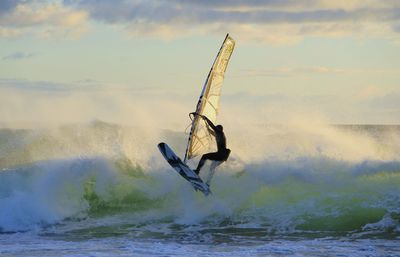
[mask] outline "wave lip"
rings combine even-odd
[[[343,154],[337,155],[340,149],[338,142],[352,137],[356,142],[362,142],[365,135],[340,138],[343,132],[327,133],[311,134],[297,130],[293,133],[280,127],[279,133],[266,129],[267,139],[258,136],[260,143],[250,141],[253,145],[244,145],[239,149],[242,137],[231,136],[233,155],[228,162],[219,167],[212,182],[213,196],[205,198],[198,194],[168,166],[156,148],[156,139],[143,137],[138,141],[141,130],[126,131],[119,126],[96,123],[84,128],[68,127],[62,129],[64,137],[62,142],[55,136],[62,132],[44,132],[20,131],[16,134],[7,132],[7,144],[0,140],[0,153],[11,146],[10,154],[19,165],[4,165],[0,175],[0,232],[39,230],[54,225],[67,223],[71,226],[77,222],[83,227],[110,226],[141,227],[142,234],[149,229],[160,231],[166,227],[197,227],[203,231],[213,228],[227,234],[229,230],[238,230],[238,237],[253,233],[259,236],[307,234],[324,235],[353,235],[357,237],[379,235],[394,238],[399,236],[400,208],[400,161],[393,151],[394,146],[386,142],[383,135],[368,137],[366,145],[369,149],[366,155],[358,154],[345,159]],[[167,131],[160,134],[169,137],[173,146],[186,141],[183,134]],[[276,148],[272,151],[271,144],[265,145],[268,140]],[[372,159],[373,153],[384,153]],[[90,138],[82,143],[78,138]],[[126,138],[132,139],[132,144],[126,143]],[[377,145],[376,137],[383,141]],[[258,151],[253,157],[251,151]],[[208,171],[206,165],[203,175]],[[69,149],[67,142],[72,142]]]
[[[101,192],[101,187],[113,180],[112,170],[107,160],[101,159],[72,159],[74,160],[45,161],[19,168],[9,169],[0,173],[0,204],[1,208],[0,217],[0,228],[2,232],[17,231],[24,231],[38,229],[61,221],[66,218],[77,217],[86,211],[89,207],[88,202],[84,200],[85,190],[85,184],[97,178],[96,186]]]

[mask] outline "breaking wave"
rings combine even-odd
[[[0,232],[41,231],[55,226],[60,229],[79,230],[95,227],[135,227],[147,231],[170,231],[177,227],[196,227],[204,230],[221,229],[236,236],[251,235],[264,236],[277,234],[292,235],[303,233],[328,235],[349,234],[359,237],[373,236],[396,237],[400,232],[400,128],[395,126],[323,126],[319,127],[289,126],[258,126],[246,131],[233,131],[227,135],[232,153],[230,160],[219,167],[211,186],[214,194],[207,198],[196,192],[168,166],[159,153],[156,146],[159,141],[165,141],[182,156],[186,136],[182,133],[121,126],[100,122],[94,122],[87,125],[73,125],[50,129],[13,130],[9,129],[0,129]]]

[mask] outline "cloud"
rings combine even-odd
[[[87,24],[89,19],[108,24],[118,25],[135,37],[153,37],[165,39],[194,35],[207,35],[212,34],[219,35],[229,32],[236,35],[243,41],[266,43],[279,45],[286,44],[294,44],[309,36],[324,37],[346,37],[350,36],[365,37],[384,37],[394,40],[398,38],[398,26],[400,19],[400,2],[393,0],[339,0],[335,1],[323,0],[247,0],[198,1],[190,0],[136,0],[132,1],[120,0],[109,1],[105,0],[61,0],[57,1],[23,0],[12,1],[5,0],[0,3],[0,37],[14,37],[34,32],[36,27],[41,29],[38,35],[45,38],[57,36],[62,37],[78,37],[88,30]]]
[[[4,60],[17,60],[30,58],[34,56],[34,54],[32,53],[16,52],[13,53],[8,55],[7,55],[2,58]]]
[[[393,30],[398,33],[400,33],[400,23],[396,24],[393,25]]]
[[[282,78],[305,74],[331,74],[346,73],[350,73],[354,71],[344,69],[336,68],[321,66],[305,66],[303,67],[286,67],[270,69],[248,69],[240,71],[236,76],[241,77],[282,77]]]
[[[174,2],[183,5],[195,6],[207,8],[216,8],[230,10],[270,9],[283,9],[287,10],[289,9],[293,10],[294,8],[302,10],[329,9],[342,9],[349,10],[368,7],[399,7],[400,3],[396,0],[387,0],[383,1],[379,0],[338,0],[334,1],[328,0],[260,0],[249,0],[245,1],[241,0],[224,0],[220,1],[206,0],[202,1],[190,0],[173,0],[169,2]]]
[[[232,76],[237,77],[274,77],[289,78],[299,76],[318,74],[337,75],[337,74],[348,75],[352,75],[356,74],[360,75],[365,74],[376,74],[381,76],[394,75],[398,74],[398,69],[372,69],[360,68],[356,69],[344,68],[339,68],[323,66],[299,66],[297,67],[282,67],[266,69],[266,68],[243,69],[238,71]],[[370,92],[371,92],[371,87],[367,87],[370,88],[364,92]],[[363,92],[359,94],[361,95],[369,94]]]
[[[21,92],[32,92],[55,93],[69,93],[73,91],[91,91],[103,89],[105,85],[100,83],[93,80],[87,80],[79,81],[75,83],[65,83],[50,81],[41,81],[17,79],[0,79],[0,89],[10,89]]]
[[[245,40],[256,42],[265,42],[275,44],[294,44],[306,36],[320,36],[339,37],[353,35],[359,35],[367,37],[382,36],[392,37],[396,30],[393,25],[400,20],[400,5],[399,1],[357,0],[338,1],[318,0],[259,0],[241,1],[237,0],[209,1],[158,0],[148,1],[139,0],[133,1],[116,0],[111,2],[103,0],[64,0],[64,5],[73,7],[77,10],[83,10],[89,14],[92,19],[111,24],[120,24],[126,27],[127,31],[136,36],[146,36],[166,38],[170,38],[194,34],[220,34],[229,31]]]
[[[27,2],[29,1],[19,0],[3,0],[1,1],[0,2],[0,15],[1,15],[5,13],[9,12],[14,9],[20,4]]]
[[[311,10],[308,8],[305,10],[298,9],[299,3],[291,5],[287,4],[294,1],[283,1],[280,5],[275,1],[232,1],[220,1],[212,4],[208,1],[137,1],[129,2],[120,0],[111,2],[107,1],[79,0],[64,1],[67,5],[71,5],[83,10],[88,11],[93,18],[99,20],[112,23],[119,22],[138,22],[143,21],[159,23],[171,23],[185,21],[191,23],[210,23],[221,22],[245,24],[288,23],[321,22],[366,21],[398,20],[400,12],[399,8],[393,8],[392,6],[376,8],[372,7],[360,7],[359,9],[349,10],[338,8],[331,9],[327,8]],[[274,6],[288,6],[293,8],[278,10],[267,9],[271,3]],[[239,5],[241,2],[242,9],[230,10],[229,7]],[[302,7],[307,5],[306,1],[298,1],[303,3]],[[314,6],[322,8],[323,4]],[[318,3],[318,1],[310,1],[313,3]]]
[[[387,93],[387,91],[375,85],[370,85],[360,89],[355,95],[356,99],[358,99],[364,101],[368,101],[369,99],[380,98],[386,95]]]
[[[31,0],[33,1],[13,1],[13,3],[4,4],[5,9],[0,13],[0,37],[15,37],[28,34],[34,34],[42,37],[57,36],[57,37],[72,38],[78,36],[87,30],[87,15],[85,11],[79,10],[74,10],[56,2],[38,1]]]
[[[385,108],[395,110],[398,112],[396,113],[400,113],[400,93],[389,93],[391,94],[386,94],[382,96],[377,96],[379,97],[374,98],[370,101],[371,105],[372,106],[376,108]]]
[[[18,29],[8,28],[0,27],[0,38],[13,38],[17,37],[22,34],[22,31]]]

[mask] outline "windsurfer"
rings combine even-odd
[[[208,125],[208,129],[211,134],[215,137],[217,146],[217,152],[212,152],[204,154],[201,158],[196,169],[193,171],[197,174],[199,174],[200,170],[203,166],[204,165],[206,160],[210,160],[220,162],[219,164],[227,160],[230,154],[231,150],[227,148],[226,147],[226,139],[225,135],[223,131],[223,126],[221,125],[214,125],[206,116],[198,114],[199,113],[193,113],[191,114],[198,115],[206,121]]]

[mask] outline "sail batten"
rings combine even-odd
[[[225,39],[216,57],[205,82],[198,102],[196,108],[196,113],[204,115],[214,123],[216,122],[217,116],[219,109],[219,103],[222,85],[227,66],[235,45],[235,41],[228,34]],[[190,159],[211,150],[213,139],[204,120],[196,115],[193,118],[187,147],[184,160],[185,162]]]

